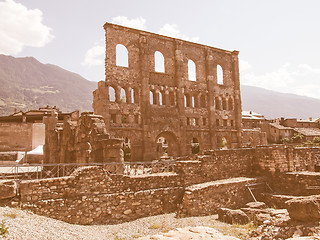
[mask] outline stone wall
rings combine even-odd
[[[45,163],[83,163],[114,162],[123,163],[123,140],[110,137],[106,130],[106,126],[103,118],[104,117],[87,112],[82,113],[79,119],[78,115],[68,117],[64,119],[63,123],[58,122],[58,113],[53,111],[52,110],[52,115],[44,118],[45,127],[46,127],[45,143],[44,147]]]
[[[205,155],[182,159],[175,163],[174,172],[133,176],[127,176],[119,174],[109,174],[103,167],[87,167],[76,170],[71,176],[51,179],[21,181],[20,186],[8,183],[2,186],[8,193],[7,199],[11,198],[14,191],[19,192],[20,204],[24,209],[30,209],[36,213],[48,216],[72,223],[82,224],[115,223],[131,220],[142,217],[180,210],[181,214],[193,215],[214,214],[218,207],[237,208],[252,199],[245,184],[257,181],[256,176],[265,176],[272,188],[297,194],[304,194],[317,193],[320,188],[317,184],[320,178],[318,173],[286,173],[289,169],[310,170],[316,163],[315,153],[319,154],[320,148],[294,148],[282,146],[264,147],[206,151]]]
[[[22,181],[20,185],[20,195],[21,207],[25,209],[29,209],[38,214],[45,215],[71,223],[82,224],[113,223],[117,223],[147,216],[160,214],[166,212],[171,212],[177,209],[177,203],[181,201],[183,190],[181,180],[177,174],[159,174],[144,176],[138,176],[132,177],[120,175],[110,175],[100,167],[87,167],[78,170],[68,177],[38,180]]]
[[[278,176],[273,179],[273,190],[278,193],[284,194],[288,194],[296,196],[307,195],[315,195],[320,194],[320,173],[318,172],[287,172],[289,173],[282,174]]]
[[[174,157],[192,154],[192,143],[199,143],[200,150],[218,148],[224,143],[232,148],[241,146],[241,103],[238,58],[238,51],[229,51],[156,34],[113,24],[107,22],[104,26],[106,34],[106,49],[105,64],[106,80],[98,83],[98,87],[93,93],[93,105],[94,113],[104,116],[108,133],[116,137],[122,137],[131,140],[131,161],[147,161],[158,159],[162,153],[159,149],[157,144],[159,138],[166,138],[168,155]],[[160,72],[155,58],[160,55],[163,59],[162,69]],[[121,57],[127,60],[124,64],[118,63],[121,48],[125,54]],[[190,63],[194,64],[195,72],[191,74]]]
[[[218,209],[222,207],[228,208],[235,209],[242,207],[248,202],[253,200],[251,195],[246,186],[248,184],[256,182],[257,180],[253,178],[233,178],[231,179],[221,180],[194,185],[186,188],[184,196],[182,202],[181,213],[190,216],[205,215],[209,215],[217,213]]]
[[[32,132],[33,124],[31,123],[0,123],[0,151],[28,151],[32,150]]]

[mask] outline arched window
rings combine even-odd
[[[166,95],[167,93],[164,91],[161,92],[162,98],[161,96],[162,100],[162,105],[168,105]]]
[[[123,45],[122,44],[118,44],[116,47],[116,64],[117,66],[128,67],[128,52],[127,48]]]
[[[191,107],[191,103],[190,100],[191,100],[189,95],[187,94],[186,93],[184,97],[185,101],[185,107]]]
[[[224,97],[222,100],[222,108],[223,110],[227,110],[227,101]]]
[[[194,108],[195,106],[195,99],[193,95],[191,98],[191,107]]]
[[[135,100],[135,96],[134,89],[131,89],[131,95],[130,93],[131,99],[131,103],[136,103]]]
[[[202,108],[206,107],[206,104],[205,95],[202,94],[200,97],[200,105]]]
[[[115,102],[116,101],[116,97],[115,90],[113,87],[109,86],[109,101],[111,102]]]
[[[219,65],[217,65],[217,82],[218,84],[223,85],[224,83],[223,74],[223,70],[221,66]]]
[[[233,103],[233,99],[230,97],[228,100],[228,108],[229,110],[233,110],[234,108]]]
[[[175,101],[174,92],[169,92],[169,97],[170,105],[173,105],[171,106],[175,105]]]
[[[197,138],[193,138],[191,143],[192,153],[192,154],[196,154],[199,153],[200,149],[200,147],[199,142]]]
[[[190,58],[188,61],[188,80],[192,81],[196,81],[196,65]]]
[[[165,66],[164,57],[162,53],[158,51],[156,51],[154,55],[155,67],[155,71],[158,72],[163,72],[164,74],[165,70]]]
[[[163,96],[161,92],[159,92],[159,105],[163,105]]]
[[[217,110],[221,110],[221,103],[219,97],[215,97],[215,109]]]
[[[150,104],[154,104],[154,93],[151,91],[149,91],[149,96]]]
[[[121,87],[120,94],[120,102],[125,103],[127,102],[126,93],[126,91],[122,88]]]

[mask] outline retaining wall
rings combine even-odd
[[[294,169],[299,171],[308,170],[314,170],[316,163],[315,154],[320,152],[319,148],[304,148],[296,149],[284,146],[271,146],[266,147],[248,148],[230,150],[205,151],[205,155],[182,161],[177,161],[175,167],[175,173],[152,174],[137,176],[110,175],[101,167],[87,167],[76,170],[72,175],[67,177],[38,180],[30,180],[22,181],[18,187],[21,207],[48,216],[72,223],[81,224],[116,223],[127,221],[142,217],[176,211],[179,209],[189,215],[201,215],[215,213],[218,207],[240,207],[248,201],[252,200],[245,186],[246,183],[257,180],[246,177],[267,176],[272,185],[281,187],[280,181],[286,172]],[[8,194],[12,197],[12,185],[8,186]],[[300,179],[295,180],[287,174],[288,181],[300,181]],[[306,182],[313,181],[313,177],[305,177]]]

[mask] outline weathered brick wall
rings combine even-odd
[[[79,170],[69,177],[39,180],[22,181],[20,185],[20,196],[22,208],[29,209],[37,213],[72,223],[82,224],[105,223],[115,223],[152,215],[160,214],[166,212],[172,212],[177,208],[177,204],[182,197],[183,191],[178,174],[158,174],[143,176],[130,177],[118,175],[108,175],[101,167],[90,167]]]
[[[218,209],[222,207],[232,208],[234,209],[239,208],[243,206],[248,202],[253,200],[246,186],[248,183],[252,183],[258,180],[251,178],[244,178],[234,178],[225,180],[221,180],[210,182],[194,185],[185,189],[185,193],[182,202],[181,213],[187,215],[191,216],[204,215],[208,215],[217,213]]]

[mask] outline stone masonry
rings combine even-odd
[[[238,51],[232,52],[134,29],[107,23],[103,26],[106,33],[106,56],[105,60],[106,74],[106,80],[98,83],[98,89],[93,92],[93,103],[94,113],[104,116],[107,130],[112,136],[125,138],[131,144],[131,161],[148,161],[159,158],[161,154],[158,144],[158,139],[162,137],[166,140],[167,154],[174,157],[192,154],[192,144],[199,144],[199,151],[206,149],[213,149],[225,146],[229,148],[239,147],[241,143],[241,106],[238,57]],[[121,47],[125,53],[126,63],[121,66],[119,54]],[[161,69],[156,65],[160,65]]]
[[[12,181],[0,182],[0,188],[3,194],[0,200],[7,202],[12,199],[13,205],[18,205],[25,209],[30,209],[36,213],[72,223],[81,224],[116,223],[133,220],[142,217],[170,212],[177,212],[183,215],[193,215],[214,214],[219,207],[241,208],[246,203],[253,200],[246,186],[247,184],[268,182],[275,189],[293,193],[298,179],[302,179],[298,193],[306,193],[307,187],[315,184],[315,180],[319,179],[319,174],[293,173],[289,175],[287,171],[314,171],[317,161],[315,155],[320,153],[320,148],[292,148],[284,146],[274,147],[268,147],[247,148],[239,149],[206,151],[205,155],[176,161],[174,166],[174,170],[166,173],[147,174],[136,176],[126,176],[121,173],[111,174],[103,167],[84,167],[77,170],[70,176],[37,180],[24,180],[17,184]],[[283,187],[288,182],[286,178],[293,178],[293,184]]]

